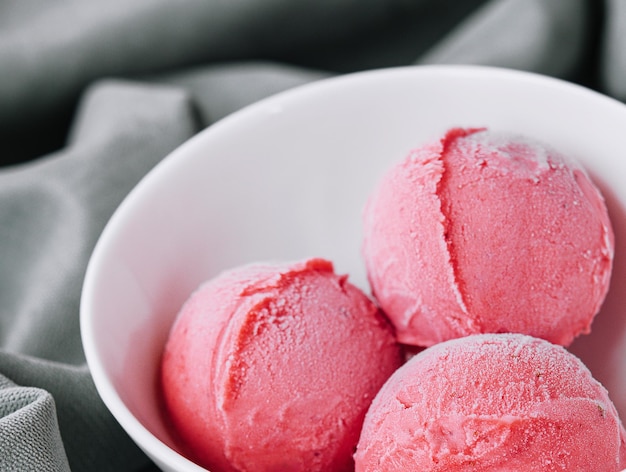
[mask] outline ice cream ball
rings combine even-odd
[[[193,460],[213,471],[352,471],[354,466],[352,458],[366,410],[380,387],[404,360],[390,324],[375,304],[343,275],[337,275],[329,261],[320,258],[289,263],[248,265],[227,271],[201,285],[184,304],[171,330],[162,359],[161,381],[165,411],[183,451]]]
[[[626,467],[626,433],[607,392],[579,359],[563,347],[538,338],[520,334],[478,334],[443,342],[422,351],[400,368],[385,384],[374,400],[367,414],[355,457],[356,472],[515,471],[583,471],[616,472]]]
[[[414,149],[406,158],[388,169],[370,195],[363,213],[363,236],[362,251],[373,294],[396,328],[398,339],[403,343],[424,346],[470,334],[508,332],[528,334],[567,346],[578,336],[588,332],[608,290],[614,254],[614,236],[604,200],[600,192],[580,165],[548,145],[528,137],[507,132],[461,128],[450,130],[439,140]]]

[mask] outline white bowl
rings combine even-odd
[[[581,161],[604,193],[615,230],[617,247],[612,285],[604,307],[594,323],[592,334],[576,341],[572,350],[583,358],[596,377],[606,385],[622,416],[626,417],[626,168],[626,105],[570,83],[523,72],[469,66],[419,66],[358,73],[309,84],[266,99],[233,114],[194,137],[168,156],[132,191],[108,223],[94,251],[85,279],[81,307],[82,338],[88,363],[101,398],[128,434],[165,471],[204,471],[178,453],[160,412],[157,379],[161,350],[179,306],[199,283],[226,268],[254,261],[322,256],[334,260],[337,271],[350,274],[352,282],[368,290],[360,251],[361,211],[366,197],[382,172],[414,147],[437,137],[452,126],[483,126],[527,134],[544,141]]]

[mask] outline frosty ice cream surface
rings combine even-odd
[[[389,169],[371,195],[364,212],[364,237],[363,252],[373,293],[394,324],[400,342],[424,346],[465,335],[490,332],[518,332],[540,337],[561,345],[569,345],[577,335],[587,333],[608,289],[614,250],[613,233],[603,198],[582,168],[546,145],[521,136],[471,129],[452,129],[439,141],[413,150],[406,159]]]
[[[419,353],[394,373],[376,397],[367,415],[356,455],[356,472],[424,470],[446,472],[474,470],[499,471],[619,471],[626,462],[626,434],[606,390],[597,382],[579,359],[560,346],[523,334],[478,334],[440,343]]]
[[[375,304],[343,276],[336,275],[330,262],[319,258],[290,264],[245,266],[227,272],[200,287],[184,305],[169,337],[162,364],[162,382],[166,408],[187,452],[201,464],[215,471],[353,471],[352,455],[358,439],[364,415],[371,401],[384,382],[401,364],[403,357],[390,325]]]

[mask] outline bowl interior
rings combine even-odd
[[[134,189],[109,222],[92,256],[84,284],[81,311],[82,333],[87,359],[102,398],[133,439],[165,470],[202,470],[179,455],[159,409],[157,375],[161,351],[171,323],[183,301],[200,282],[226,268],[258,260],[293,260],[315,255],[332,259],[338,272],[349,274],[352,282],[369,291],[360,252],[361,211],[368,194],[383,171],[413,148],[456,126],[481,126],[527,134],[548,143],[582,162],[605,195],[616,234],[615,268],[609,295],[593,326],[593,334],[578,339],[572,347],[608,389],[622,416],[626,418],[626,296],[622,287],[626,279],[626,141],[626,107],[616,101],[568,83],[527,73],[479,67],[427,66],[365,72],[318,82],[274,96],[236,113],[200,133],[171,154]]]

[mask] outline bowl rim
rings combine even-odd
[[[157,458],[163,464],[176,470],[202,471],[206,470],[175,451],[149,431],[131,412],[119,395],[106,373],[105,364],[93,340],[95,336],[94,319],[94,295],[97,291],[96,281],[106,248],[114,238],[115,226],[137,195],[157,177],[164,175],[170,167],[181,160],[177,158],[188,154],[203,143],[207,137],[233,125],[249,116],[253,117],[259,112],[281,101],[314,93],[321,93],[354,81],[361,82],[373,81],[384,82],[388,77],[411,76],[444,75],[460,79],[465,78],[475,80],[504,80],[534,84],[534,86],[558,88],[572,94],[586,96],[594,100],[605,102],[603,106],[618,107],[624,113],[626,105],[619,100],[579,84],[534,72],[484,65],[407,65],[354,72],[320,79],[279,92],[243,107],[201,130],[173,150],[144,175],[113,212],[100,235],[89,258],[82,286],[79,311],[80,331],[86,362],[100,398],[116,420],[140,448],[152,458]]]

